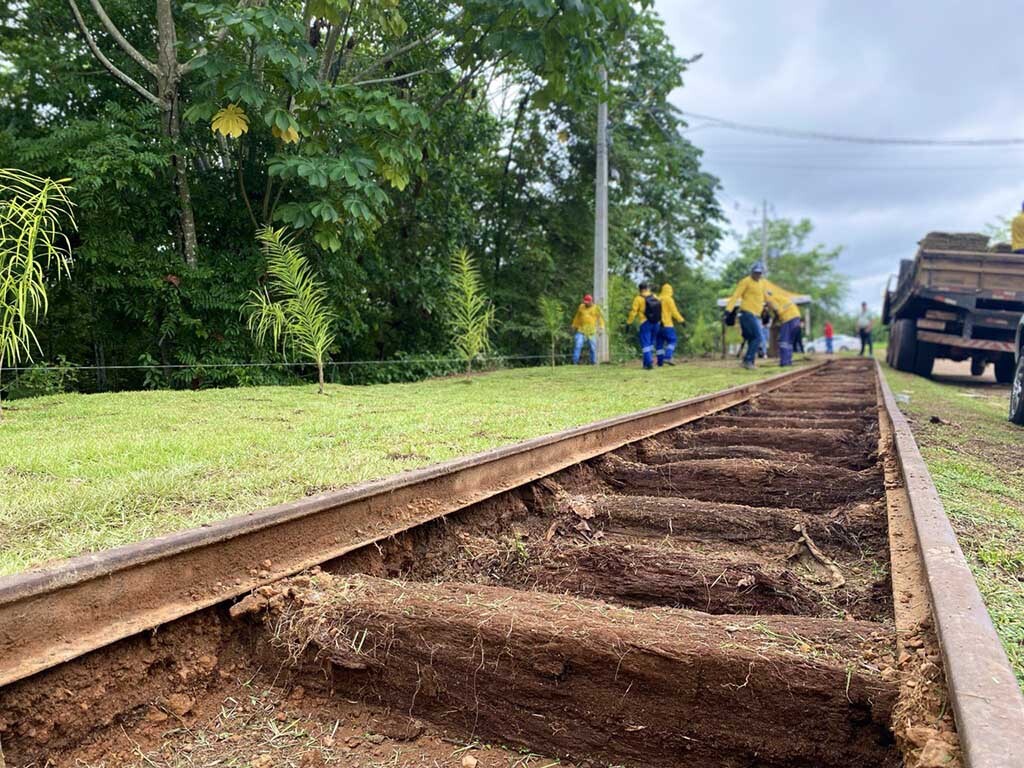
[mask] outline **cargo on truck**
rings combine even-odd
[[[1013,380],[1015,364],[1015,336],[1018,322],[1024,313],[1024,255],[1011,253],[1009,245],[988,246],[988,237],[982,234],[932,232],[921,240],[915,258],[902,260],[895,281],[891,277],[884,297],[882,321],[891,328],[886,361],[896,369],[930,377],[935,359],[970,360],[972,375],[981,376],[990,362],[994,364],[996,381],[1007,383]]]

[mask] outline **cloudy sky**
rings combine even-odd
[[[1020,63],[1019,8],[1009,0],[864,2],[847,0],[656,0],[656,6],[680,55],[703,54],[672,99],[681,109],[740,122],[802,130],[881,137],[956,139],[1024,138],[1024,75]],[[845,246],[839,268],[850,277],[849,307],[864,299],[877,308],[887,276],[897,269],[899,259],[913,256],[917,241],[929,230],[980,231],[998,216],[1015,213],[1024,198],[1024,146],[993,148],[871,146],[762,136],[712,127],[690,117],[689,139],[705,150],[706,167],[723,181],[723,201],[735,226],[741,228],[758,216],[762,198],[776,216],[813,219],[820,243]]]

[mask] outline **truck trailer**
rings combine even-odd
[[[915,258],[902,260],[894,286],[891,277],[884,297],[882,321],[891,328],[886,361],[896,369],[930,377],[936,357],[971,362],[971,374],[981,376],[989,362],[994,363],[996,381],[1007,384],[1013,380],[1015,367],[1015,336],[1018,323],[1024,313],[1024,255],[1012,253],[1006,244],[988,248],[988,236],[972,233],[955,234],[932,232],[920,241]]]

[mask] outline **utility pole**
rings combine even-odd
[[[767,204],[766,200],[763,200],[762,211],[762,224],[761,241],[762,249],[761,260],[767,270],[767,260],[768,256],[767,243]]]
[[[607,101],[602,97],[598,110],[596,166],[594,260],[594,273],[593,286],[595,302],[605,315],[605,331],[597,335],[598,351],[598,362],[603,363],[609,362],[609,337],[610,323],[607,316],[608,308],[608,140],[607,131],[608,109]],[[607,88],[607,72],[603,67],[600,71],[602,88]]]

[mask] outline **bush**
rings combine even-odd
[[[77,366],[66,361],[64,357],[58,356],[56,363],[34,365],[20,372],[6,387],[6,398],[15,399],[60,394],[77,389],[79,371]]]

